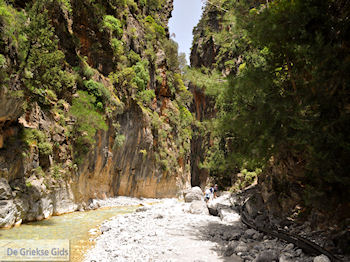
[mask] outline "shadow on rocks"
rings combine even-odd
[[[239,248],[245,249],[245,243],[240,241],[239,240],[246,229],[246,227],[240,223],[236,223],[228,225],[218,222],[210,222],[204,226],[193,226],[197,230],[194,234],[196,238],[202,241],[210,241],[215,243],[215,246],[212,250],[219,254],[221,257],[220,261],[231,262],[239,262],[244,260],[234,254]]]

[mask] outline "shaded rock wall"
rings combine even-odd
[[[77,85],[62,96],[66,101],[58,105],[44,107],[35,102],[26,104],[29,100],[26,93],[16,96],[11,93],[26,88],[22,82],[9,82],[9,91],[3,88],[0,91],[0,227],[8,227],[28,221],[39,220],[55,215],[94,207],[92,199],[123,195],[139,197],[174,197],[190,184],[189,155],[180,152],[179,146],[169,139],[160,143],[159,132],[167,132],[173,128],[172,123],[168,120],[165,112],[176,111],[167,80],[167,62],[160,41],[153,47],[157,58],[150,66],[150,81],[148,88],[155,89],[156,96],[153,101],[151,109],[145,110],[144,105],[137,101],[121,86],[112,86],[108,74],[116,70],[116,59],[111,48],[109,35],[100,29],[96,23],[98,15],[88,1],[73,1],[71,14],[54,0],[51,4],[49,15],[57,37],[60,50],[64,52],[68,67],[81,66],[81,57],[86,57],[86,63],[94,70],[93,80],[104,84],[110,90],[116,88],[125,105],[122,113],[106,117],[107,131],[99,130],[95,136],[96,144],[90,148],[80,164],[76,164],[74,158],[74,142],[69,131],[76,120],[68,115]],[[139,17],[149,15],[146,6],[139,10],[138,17],[126,5],[124,32],[122,39],[126,46],[126,50],[131,49],[146,60],[145,26]],[[23,132],[28,131],[43,134],[52,148],[52,152],[46,154],[37,142],[26,144],[23,140]],[[157,14],[167,34],[167,25],[173,6],[173,1],[167,0]],[[169,164],[177,168],[165,168],[161,166],[158,157],[160,151],[165,151],[177,162]],[[152,113],[160,116],[163,122],[156,129],[152,124]],[[109,7],[107,2],[103,2],[107,13],[119,12]],[[23,1],[16,1],[16,8],[24,8]],[[122,143],[114,143],[119,135],[125,138]],[[157,80],[156,74],[160,74],[161,81]],[[119,127],[114,127],[117,122]]]

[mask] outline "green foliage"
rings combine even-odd
[[[122,25],[119,19],[118,19],[111,15],[105,15],[103,18],[103,28],[107,28],[108,29],[119,38],[123,35],[123,32]]]
[[[187,90],[187,88],[184,84],[184,83],[180,74],[174,74],[174,83],[176,87],[177,90],[176,95],[176,100],[179,105],[186,107],[190,106],[191,102],[192,104],[193,97],[191,92]]]
[[[164,2],[164,0],[142,0],[148,4],[145,5],[149,8],[148,9],[152,11],[159,10]]]
[[[95,141],[95,137],[97,130],[107,130],[107,126],[103,117],[101,113],[99,113],[95,104],[96,102],[96,98],[84,91],[78,91],[77,97],[73,98],[72,105],[70,111],[72,115],[76,120],[74,125],[73,136],[75,142],[76,152],[75,159],[78,164],[81,160],[81,156],[89,152],[94,145]]]
[[[148,89],[146,90],[145,90],[138,92],[136,97],[138,101],[139,101],[145,105],[150,105],[154,98],[155,98],[155,94],[154,90],[150,90]]]
[[[6,67],[6,57],[5,59],[4,55],[0,54],[0,68],[2,68]]]
[[[90,79],[91,80],[86,80],[83,82],[85,86],[89,93],[90,94],[94,96],[95,100],[94,104],[99,110],[108,112],[108,110],[116,111],[116,113],[121,113],[123,110],[123,105],[117,97],[103,84]]]
[[[225,77],[219,72],[215,70],[210,70],[207,68],[203,67],[199,69],[197,68],[191,68],[189,67],[185,69],[184,79],[191,81],[194,85],[200,88],[204,89],[206,95],[211,96],[217,97],[225,89],[227,85],[227,81]]]
[[[231,189],[231,190],[236,191],[241,190],[251,185],[257,178],[257,177],[262,171],[261,169],[257,169],[253,171],[248,171],[247,169],[243,169],[240,173],[237,174],[237,177],[235,182]]]
[[[21,48],[24,52],[23,56],[22,68],[24,68],[25,74],[24,82],[27,88],[33,95],[36,100],[43,104],[48,104],[48,102],[45,98],[46,93],[45,90],[51,89],[56,92],[61,92],[66,89],[70,89],[74,84],[75,80],[73,75],[64,70],[64,53],[58,50],[58,41],[54,34],[54,30],[50,24],[48,17],[48,12],[42,1],[36,1],[28,12],[30,23],[23,30],[25,37],[21,43]]]
[[[85,64],[83,68],[83,72],[82,72],[84,76],[88,79],[89,79],[95,74],[95,70],[92,68],[86,63]]]
[[[71,15],[72,13],[72,6],[70,0],[58,0],[58,2],[62,5],[65,10],[67,10]]]
[[[164,41],[164,48],[167,60],[168,69],[173,72],[178,72],[179,70],[178,48],[178,45],[174,40],[170,39],[169,39]]]
[[[348,162],[350,155],[350,141],[348,136],[350,123],[348,93],[350,80],[348,72],[350,68],[349,55],[342,43],[346,37],[348,26],[343,19],[349,15],[349,10],[340,8],[346,1],[330,1],[298,0],[294,1],[282,0],[260,5],[250,6],[241,2],[229,1],[218,2],[219,6],[230,9],[225,17],[230,16],[235,18],[228,21],[230,30],[214,35],[217,41],[222,47],[217,58],[220,62],[216,66],[222,68],[230,67],[231,73],[228,85],[216,90],[209,87],[213,78],[206,79],[208,72],[204,70],[204,76],[193,70],[187,72],[187,78],[215,95],[218,112],[214,127],[215,147],[212,151],[210,162],[225,169],[212,172],[233,173],[245,165],[252,169],[266,165],[273,160],[277,164],[287,158],[293,158],[295,162],[304,163],[305,176],[303,182],[325,191],[347,192],[350,185]]]
[[[160,39],[165,37],[166,33],[165,32],[165,28],[158,24],[152,16],[148,16],[145,18],[146,34],[146,40],[150,41],[154,41],[156,38]]]
[[[142,60],[144,61],[137,62],[133,67],[135,74],[134,78],[132,80],[138,88],[139,91],[141,91],[145,90],[150,79],[148,68],[149,62],[146,60]]]
[[[128,59],[131,64],[132,65],[136,64],[136,63],[141,61],[141,59],[140,55],[136,53],[132,50],[131,50],[128,55]]]
[[[52,145],[49,141],[45,133],[37,129],[24,128],[22,135],[22,140],[29,146],[37,146],[39,150],[39,153],[43,155],[48,155],[52,154]]]
[[[115,38],[114,37],[111,41],[111,45],[113,50],[114,55],[118,57],[120,57],[124,52],[124,46],[123,42]]]
[[[117,133],[114,141],[113,148],[114,150],[120,147],[124,144],[126,138],[125,135],[121,134],[119,134]]]

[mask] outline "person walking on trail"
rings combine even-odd
[[[211,188],[207,188],[205,191],[205,201],[208,202],[211,198],[212,193]]]
[[[218,189],[218,185],[216,184],[215,183],[214,188],[213,197],[216,198],[217,196]]]
[[[205,201],[207,202],[212,199],[215,198],[216,198],[217,185],[216,185],[211,187],[207,189],[206,188],[205,195]],[[216,186],[216,190],[215,191],[215,186]]]

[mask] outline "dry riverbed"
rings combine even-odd
[[[301,250],[296,248],[291,244],[266,236],[248,228],[240,222],[238,214],[233,214],[227,219],[222,220],[218,217],[211,216],[205,212],[198,214],[191,214],[201,209],[192,210],[191,203],[185,203],[175,199],[151,200],[143,200],[133,199],[134,203],[143,205],[134,213],[117,216],[106,222],[100,227],[101,235],[97,238],[95,247],[87,252],[85,258],[86,262],[99,261],[193,261],[238,261],[276,261],[287,262],[295,261],[306,262],[310,261],[325,262],[330,261],[325,257],[314,258],[305,255]],[[109,206],[121,202],[128,205],[128,198],[118,199],[109,201]]]

